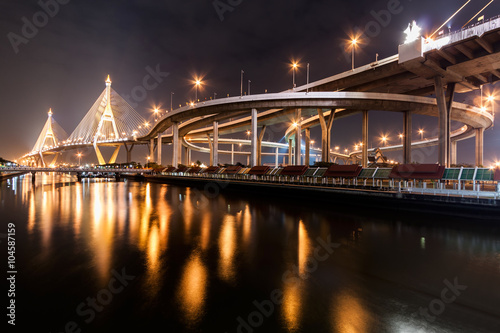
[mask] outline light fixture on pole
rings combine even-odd
[[[308,86],[309,85],[309,80],[310,76],[309,78],[310,72],[310,65],[311,64],[307,63],[307,72],[306,85]],[[306,91],[307,92],[309,92],[309,87],[308,87],[307,87]]]
[[[423,129],[419,129],[418,133],[421,135],[421,141],[423,141],[423,137],[424,131]]]
[[[241,70],[241,78],[240,93],[240,97],[244,96],[243,95],[243,84],[244,70]]]
[[[173,111],[173,98],[174,92],[171,92],[171,96],[170,107],[170,111]]]
[[[357,39],[355,38],[351,40],[351,44],[352,60],[352,70],[354,70],[354,51],[357,44]]]
[[[202,83],[200,79],[196,79],[195,82],[195,103],[199,102],[198,101],[198,96],[197,98],[198,92],[198,88]]]
[[[295,62],[293,63],[292,64],[292,72],[293,86],[293,90],[294,90],[296,86],[295,79],[295,75],[296,69],[298,66],[299,65]]]

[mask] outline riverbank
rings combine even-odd
[[[207,196],[214,196],[223,191],[261,197],[266,197],[272,200],[277,198],[284,199],[288,198],[299,199],[305,202],[321,202],[330,206],[335,209],[373,210],[374,215],[382,214],[382,209],[405,213],[412,212],[425,213],[449,217],[463,217],[479,220],[500,222],[500,200],[492,198],[485,198],[420,194],[387,190],[366,189],[350,187],[311,185],[279,183],[272,183],[242,180],[228,180],[205,178],[156,175],[152,176],[144,176],[146,181],[198,188]]]

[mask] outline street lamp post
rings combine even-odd
[[[174,92],[171,92],[171,96],[170,107],[170,111],[173,111],[173,98]]]
[[[250,95],[250,90],[251,80],[248,80],[248,95]]]
[[[355,47],[357,44],[357,39],[353,39],[352,41],[351,39],[351,44],[352,60],[352,70],[354,70],[354,51]]]
[[[196,104],[198,100],[197,96],[198,92],[198,88],[201,84],[201,80],[197,79],[195,82],[195,102]]]
[[[240,97],[244,96],[243,95],[243,82],[244,70],[241,70],[241,80],[240,93]]]
[[[293,86],[293,90],[294,90],[296,86],[295,79],[295,72],[298,65],[297,63],[293,63],[292,66],[292,70]]]
[[[81,166],[81,160],[82,154],[80,153],[77,154],[79,161],[79,166]]]
[[[423,141],[423,136],[424,130],[423,129],[419,129],[418,133],[421,135],[421,141]]]

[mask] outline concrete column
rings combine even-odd
[[[292,158],[293,144],[293,140],[291,139],[289,139],[288,157],[288,165],[292,165]]]
[[[186,156],[187,154],[187,165],[190,165],[192,162],[192,154],[191,156],[192,150],[189,148],[188,147],[186,152],[187,152]]]
[[[451,141],[450,150],[450,164],[452,164],[456,165],[457,163],[457,141]]]
[[[162,164],[162,133],[159,133],[157,139],[157,164],[160,165]]]
[[[304,132],[305,132],[305,157],[304,164],[306,165],[310,165],[310,140],[310,128],[306,128]]]
[[[413,161],[411,159],[411,155],[412,129],[412,116],[411,111],[405,111],[404,113],[403,144],[403,163],[405,164],[409,164]]]
[[[154,143],[155,139],[154,138],[150,140],[149,151],[150,162],[155,162],[154,153],[155,148]]]
[[[476,167],[483,166],[484,160],[483,162],[484,140],[484,128],[476,128],[475,131],[476,136],[475,145],[475,155]]]
[[[184,160],[183,158],[184,163],[182,164],[188,165],[190,164],[189,155],[188,156],[189,152],[189,147],[182,146],[184,151]]]
[[[257,146],[257,165],[262,165],[262,141],[266,130],[266,126],[264,125],[261,129],[260,133],[259,134]]]
[[[124,144],[127,154],[127,163],[130,163],[132,161],[131,157],[131,153],[134,146],[134,145],[133,143],[130,147],[130,150],[127,145],[128,144]]]
[[[209,148],[210,152],[209,163],[210,166],[213,165],[213,149],[214,151],[211,138],[209,134],[207,133],[206,133],[208,141]]]
[[[231,164],[234,165],[234,144],[232,144],[231,147]]]
[[[301,109],[297,109],[296,111],[295,120],[296,124],[295,137],[295,165],[301,165]]]
[[[215,121],[213,123],[213,164],[211,165],[217,166],[219,162],[218,157],[219,157],[218,152],[218,123],[219,122]]]
[[[279,163],[279,149],[277,146],[275,149],[275,167],[278,167]]]
[[[323,109],[318,109],[318,114],[322,131],[322,162],[329,162],[330,158],[331,135],[331,129],[333,122],[335,114],[335,110],[333,108],[330,113],[330,117],[326,120],[323,113]]]
[[[179,164],[179,149],[180,145],[179,138],[179,132],[178,123],[174,122],[172,126],[173,139],[172,150],[173,148],[172,161],[172,166],[177,168]]]
[[[362,113],[362,144],[363,142],[362,149],[362,167],[366,168],[368,165],[368,129],[369,121],[368,112],[369,111],[365,110]]]
[[[252,109],[251,112],[251,130],[250,128],[251,134],[250,133],[251,140],[251,145],[250,166],[253,167],[257,165],[257,109]]]
[[[450,113],[454,95],[455,85],[451,83],[448,87],[446,94],[445,93],[441,76],[437,76],[434,78],[435,92],[438,109],[438,126],[439,130],[438,141],[438,163],[443,166],[449,167],[450,161]]]

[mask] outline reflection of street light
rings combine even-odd
[[[418,133],[421,135],[421,141],[423,141],[423,136],[424,130],[423,129],[419,129]]]

